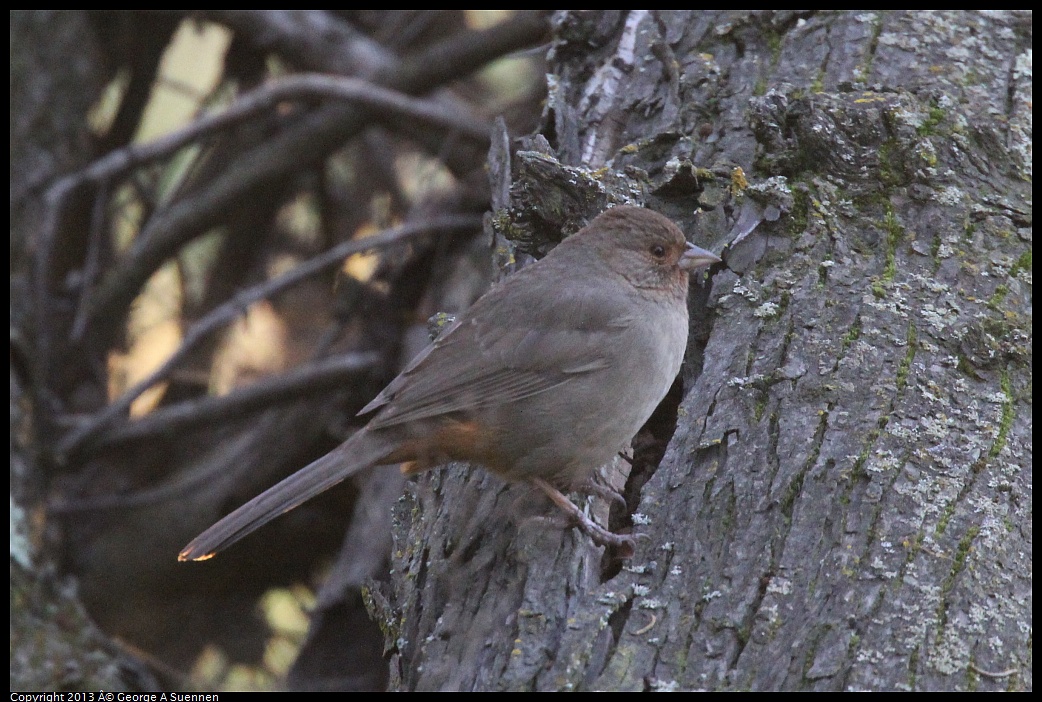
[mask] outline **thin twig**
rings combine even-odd
[[[162,159],[210,134],[225,130],[242,123],[284,101],[326,98],[347,101],[393,115],[411,117],[432,125],[464,134],[479,141],[488,140],[490,125],[482,120],[433,100],[414,98],[360,79],[316,74],[300,74],[286,77],[242,95],[223,112],[203,116],[183,128],[145,144],[133,145],[113,151],[79,171],[61,179],[52,189],[60,191],[89,182],[97,182],[117,177],[130,170]]]
[[[351,105],[336,104],[327,106],[303,117],[296,123],[231,160],[222,172],[203,188],[159,213],[147,226],[148,249],[128,257],[107,276],[94,297],[90,315],[93,320],[118,316],[156,269],[181,247],[227,217],[229,209],[239,207],[260,189],[283,180],[290,174],[322,159],[368,124],[368,113]],[[458,51],[446,51],[443,44],[408,60],[410,66],[382,69],[372,78],[374,83],[409,93],[427,93],[450,80],[464,76],[492,58],[543,40],[547,27],[545,19],[534,13],[520,13],[509,21],[487,30],[464,33],[466,40]]]
[[[651,619],[649,623],[645,626],[641,628],[634,632],[634,636],[640,636],[647,633],[656,625],[657,621],[657,617],[654,612],[649,612]]]
[[[142,146],[133,146],[113,152],[83,171],[84,177],[93,179],[101,173],[112,176],[168,156],[183,147],[207,136],[239,124],[284,102],[322,98],[340,100],[373,110],[388,118],[404,118],[448,130],[453,134],[462,134],[483,144],[488,142],[490,124],[461,110],[435,101],[409,97],[362,80],[315,74],[301,74],[287,77],[246,94],[221,113],[204,116],[186,127],[163,138]],[[150,259],[149,252],[166,248],[162,232],[169,229],[160,214],[160,227],[147,227],[135,240],[128,254],[131,259]],[[80,340],[86,328],[86,315],[80,314],[74,327],[74,340]],[[117,173],[104,173],[113,168]],[[105,297],[103,287],[100,297]]]
[[[344,381],[376,366],[380,359],[376,353],[356,353],[336,356],[293,369],[276,377],[255,383],[220,397],[206,396],[159,409],[136,421],[113,426],[104,430],[92,443],[92,448],[98,451],[149,438],[158,434],[190,430],[202,424],[213,424],[269,408],[273,405],[292,401],[322,391],[334,391],[340,389]]]
[[[189,329],[177,351],[153,373],[135,385],[78,429],[71,431],[58,445],[57,454],[59,458],[65,458],[81,450],[96,438],[100,432],[119,417],[126,415],[132,402],[154,384],[164,379],[189,352],[212,332],[235,319],[251,305],[303,280],[340,264],[347,256],[388,246],[425,234],[481,227],[481,217],[467,215],[444,216],[427,222],[407,224],[363,239],[345,242],[313,258],[281,276],[244,290],[203,316]]]
[[[262,52],[277,54],[304,70],[369,78],[383,71],[393,70],[399,59],[393,51],[361,32],[349,23],[326,10],[204,10],[199,13],[201,17],[227,26],[237,35]]]
[[[541,11],[520,11],[506,21],[484,29],[464,31],[431,45],[416,55],[403,60],[397,74],[390,84],[405,92],[410,93],[423,90],[426,84],[440,84],[466,76],[489,62],[506,55],[545,41],[549,28],[547,19]]]
[[[35,295],[38,318],[44,320],[50,318],[50,265],[62,215],[71,195],[89,183],[104,185],[131,169],[160,160],[207,135],[232,127],[284,101],[320,98],[331,98],[353,102],[392,114],[408,116],[479,139],[488,139],[489,126],[480,120],[433,101],[409,97],[358,79],[319,75],[303,74],[286,78],[248,93],[223,112],[202,117],[184,128],[147,144],[129,146],[112,152],[77,172],[59,179],[47,192],[48,213],[40,238],[41,244],[35,267]],[[72,338],[79,340],[87,327],[89,309],[86,304],[96,274],[89,266],[83,278],[83,294],[72,328]],[[51,339],[41,335],[39,339],[43,359],[47,357]],[[100,205],[104,209],[104,202],[95,203],[95,213]],[[91,251],[99,243],[91,242]]]
[[[995,679],[1011,676],[1019,672],[1019,668],[1011,668],[1001,671],[988,671],[983,669],[971,662],[969,668],[980,675]]]
[[[86,323],[89,292],[92,288],[101,268],[101,253],[103,246],[103,236],[108,198],[108,185],[111,181],[107,179],[98,182],[98,191],[95,195],[92,211],[86,255],[79,287],[80,293],[75,317],[72,326],[72,338],[77,339],[81,337]]]

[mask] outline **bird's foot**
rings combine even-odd
[[[632,536],[616,534],[598,525],[591,519],[560,491],[541,478],[532,478],[531,482],[549,497],[551,501],[561,509],[579,529],[588,535],[597,545],[614,548],[621,558],[631,558],[635,552],[635,541]]]

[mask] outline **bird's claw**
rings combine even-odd
[[[584,513],[561,492],[541,478],[534,478],[530,481],[542,491],[561,509],[565,512],[575,526],[588,535],[598,546],[613,547],[621,558],[631,558],[635,552],[635,541],[633,537],[614,533],[597,524]]]

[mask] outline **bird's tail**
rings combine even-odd
[[[393,444],[380,435],[363,429],[338,447],[267,490],[224,517],[192,540],[178,555],[178,561],[205,560],[284,513],[296,507],[362,470],[382,462],[393,451]]]

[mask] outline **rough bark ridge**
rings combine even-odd
[[[392,684],[404,689],[1031,689],[1031,14],[1020,13],[626,12],[558,13],[550,62],[550,92],[542,130],[507,159],[502,140],[492,159],[496,211],[490,221],[504,262],[547,246],[547,232],[567,231],[609,203],[640,201],[675,218],[698,243],[727,249],[728,270],[715,274],[706,310],[693,298],[693,342],[683,376],[675,431],[658,468],[629,484],[638,553],[620,569],[571,533],[510,522],[516,494],[480,472],[434,471],[398,505],[399,527],[392,586],[372,590],[392,654]],[[651,431],[657,440],[670,439],[668,420]]]

